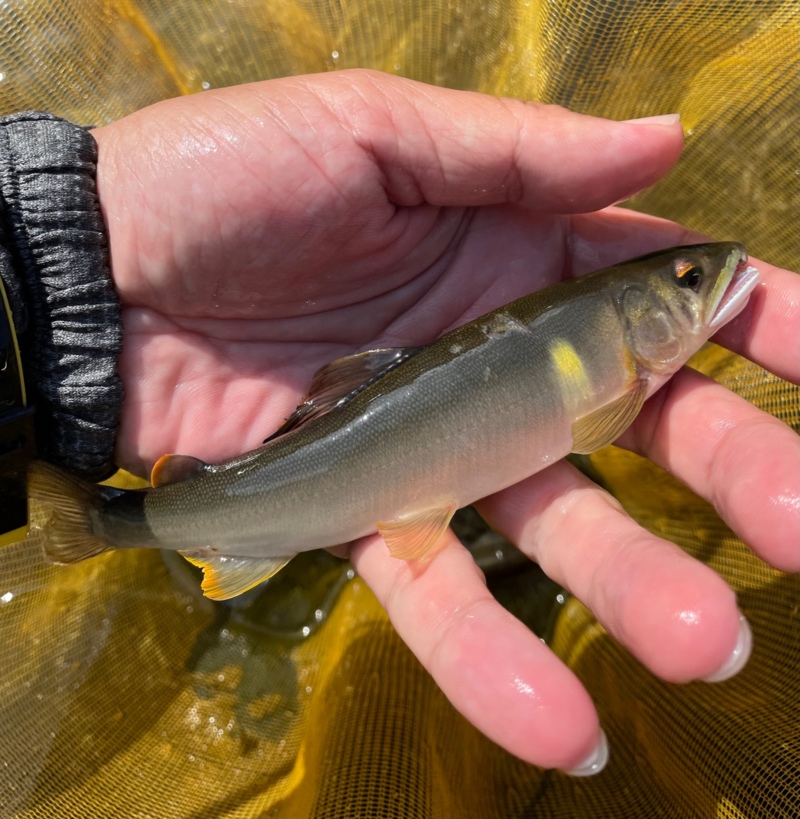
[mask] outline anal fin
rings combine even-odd
[[[647,395],[648,385],[646,380],[638,379],[628,392],[601,408],[577,420],[572,426],[573,444],[571,452],[578,454],[590,454],[613,442],[628,428],[640,411]]]
[[[182,551],[178,552],[188,561],[204,570],[204,578],[201,587],[206,597],[215,600],[225,600],[240,595],[273,576],[289,562],[295,555],[265,558],[212,555],[207,555],[194,551]]]
[[[457,509],[456,503],[445,506],[430,508],[398,517],[389,521],[381,521],[376,524],[378,531],[386,543],[392,557],[405,560],[419,559],[432,549],[440,539]]]

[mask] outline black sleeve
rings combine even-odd
[[[92,479],[101,480],[113,472],[113,453],[123,394],[115,368],[122,342],[121,309],[110,279],[107,239],[95,189],[97,146],[89,131],[45,113],[27,112],[0,118],[0,273],[7,293],[19,342],[27,389],[35,402],[40,456]]]

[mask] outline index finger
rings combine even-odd
[[[761,280],[744,311],[715,335],[713,341],[742,355],[782,378],[793,383],[800,383],[800,275],[774,266],[751,257],[750,263],[761,271]]]

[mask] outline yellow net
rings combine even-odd
[[[457,715],[394,632],[371,593],[334,557],[312,553],[293,562],[265,591],[224,607],[201,598],[191,567],[153,553],[112,553],[67,569],[45,564],[37,535],[0,551],[0,815],[23,817],[82,816],[665,816],[766,817],[800,815],[800,579],[771,569],[750,554],[707,505],[656,468],[634,456],[607,449],[591,460],[599,476],[640,522],[707,561],[733,586],[755,632],[754,656],[743,674],[722,686],[670,686],[655,679],[614,642],[576,601],[566,598],[533,567],[496,577],[490,586],[502,602],[547,639],[587,685],[615,751],[604,775],[581,781],[530,767],[496,747]],[[437,84],[559,103],[587,113],[624,118],[679,111],[686,129],[687,149],[675,173],[633,202],[640,208],[746,244],[752,253],[796,270],[799,264],[797,152],[800,20],[796,0],[682,0],[360,0],[141,0],[6,2],[0,11],[0,112],[42,107],[79,122],[101,124],[165,97],[280,75],[360,66],[376,68]],[[696,365],[800,431],[799,390],[731,355],[712,347]]]

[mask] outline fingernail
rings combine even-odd
[[[634,119],[624,120],[622,122],[630,124],[645,125],[657,125],[661,126],[666,125],[673,125],[680,122],[680,114],[676,113],[674,114],[670,114],[653,116]]]
[[[752,632],[748,622],[744,615],[740,615],[740,623],[739,636],[735,648],[722,667],[712,674],[703,678],[705,682],[715,683],[727,680],[739,673],[745,666],[750,656],[752,648]]]
[[[599,742],[596,748],[584,762],[575,768],[563,772],[574,777],[583,777],[592,776],[602,771],[605,767],[609,758],[609,750],[608,741],[605,733],[601,729]]]

